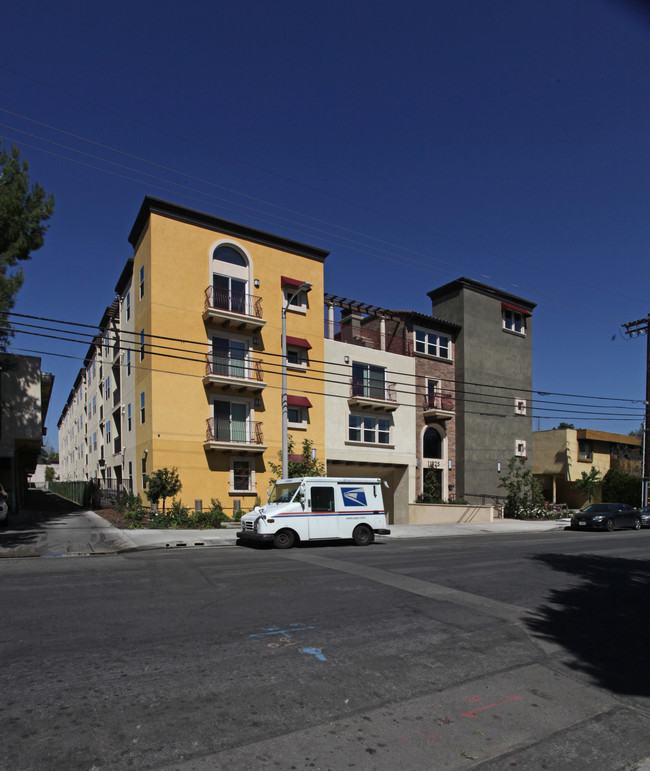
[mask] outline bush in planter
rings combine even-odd
[[[129,521],[129,527],[133,529],[143,528],[145,526],[148,513],[139,495],[135,495],[128,493],[117,502],[116,509],[123,514],[125,518]]]
[[[191,518],[193,521],[193,527],[204,529],[217,529],[221,528],[223,522],[228,521],[228,517],[223,511],[222,505],[219,500],[213,498],[211,501],[211,506],[210,510],[204,511],[197,511]]]

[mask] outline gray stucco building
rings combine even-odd
[[[504,489],[499,487],[500,477],[513,455],[528,457],[532,451],[532,313],[537,304],[468,278],[460,278],[428,293],[432,303],[432,314],[461,326],[455,346],[456,386],[456,496],[472,503],[490,502],[492,498],[504,495]]]

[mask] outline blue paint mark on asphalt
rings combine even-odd
[[[321,649],[315,648],[303,648],[301,652],[316,656],[320,661],[327,661],[326,657],[322,654]]]
[[[288,629],[281,629],[278,627],[266,627],[264,632],[255,634],[250,634],[249,637],[261,637],[271,635],[281,635],[290,638],[292,632],[300,631],[315,628],[312,626],[302,626],[299,624],[290,624]]]

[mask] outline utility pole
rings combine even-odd
[[[648,461],[648,434],[650,431],[650,313],[646,318],[640,319],[621,325],[626,335],[630,338],[645,335],[647,344],[646,355],[646,384],[645,407],[645,417],[643,431],[643,468],[642,472],[643,478],[643,488],[642,505],[647,507],[648,503],[649,462]]]

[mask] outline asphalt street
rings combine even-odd
[[[286,552],[250,547],[140,549],[49,559],[13,558],[0,560],[3,685],[0,769],[299,769],[637,769],[650,755],[650,671],[646,665],[650,628],[644,609],[650,586],[650,532],[576,533],[557,528],[544,531],[508,532],[491,530],[459,536],[386,539],[364,548],[338,544],[310,545]],[[39,525],[61,529],[68,514],[60,512]],[[69,522],[82,532],[74,511]],[[93,542],[83,533],[77,542]]]

